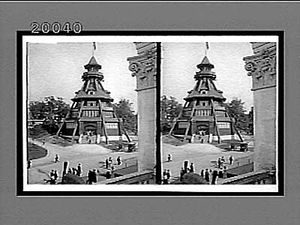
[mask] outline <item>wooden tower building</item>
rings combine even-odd
[[[226,99],[222,96],[223,91],[218,90],[214,83],[216,76],[215,72],[212,71],[214,65],[210,63],[206,55],[197,67],[201,70],[196,73],[195,77],[196,83],[192,90],[188,92],[188,96],[184,100],[186,101],[182,110],[179,116],[175,121],[170,131],[169,135],[173,135],[173,136],[194,142],[210,143],[217,140],[219,143],[223,140],[239,139],[242,141],[241,137],[234,126],[234,120],[230,118],[223,104]]]
[[[80,143],[99,143],[103,141],[107,143],[110,140],[120,140],[120,139],[124,133],[129,141],[129,138],[122,126],[121,122],[117,117],[112,104],[113,100],[110,95],[110,92],[103,88],[102,84],[104,76],[100,71],[101,67],[97,62],[94,56],[92,56],[89,62],[84,67],[87,71],[82,74],[83,85],[81,89],[75,93],[75,97],[72,99],[73,103],[69,112],[58,130],[57,135],[62,134],[68,136],[72,136],[72,141],[76,140]]]

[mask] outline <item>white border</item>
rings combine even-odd
[[[26,62],[26,42],[37,43],[45,43],[70,42],[152,42],[234,42],[277,42],[277,74],[279,73],[278,66],[279,59],[278,50],[278,42],[279,40],[277,35],[264,36],[258,35],[248,36],[250,35],[242,36],[227,35],[221,36],[200,36],[196,35],[180,36],[175,35],[163,36],[127,36],[107,35],[103,36],[99,35],[91,36],[55,36],[49,35],[38,36],[24,35],[22,39],[23,55],[23,69],[22,73],[23,77],[23,101],[24,105],[23,110],[23,169],[24,172],[23,177],[23,191],[36,191],[34,192],[45,191],[53,192],[60,191],[65,191],[69,192],[78,191],[94,191],[99,192],[103,191],[116,192],[129,192],[133,191],[148,192],[159,192],[164,191],[172,193],[173,192],[178,192],[178,194],[188,192],[197,192],[200,194],[203,192],[215,193],[222,192],[230,193],[232,192],[237,193],[254,192],[258,193],[271,192],[278,192],[278,126],[276,126],[276,152],[277,162],[276,166],[277,172],[276,176],[277,184],[275,185],[43,185],[27,184],[27,151],[25,151],[27,144],[27,95]],[[276,97],[277,111],[276,115],[277,125],[278,123],[278,88],[277,88]],[[278,87],[278,78],[277,80],[277,85]]]

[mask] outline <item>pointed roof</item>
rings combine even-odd
[[[98,63],[95,57],[93,56],[92,56],[89,62],[89,63],[84,66],[85,69],[88,69],[92,67],[96,67],[100,69],[101,69],[101,65],[99,64]]]
[[[206,57],[208,56],[204,56],[204,57],[201,63],[199,64],[212,64],[208,61],[210,60]]]
[[[200,69],[201,69],[205,67],[207,67],[211,69],[214,68],[214,65],[210,63],[210,62],[207,56],[204,56],[204,57],[201,63],[196,66]]]

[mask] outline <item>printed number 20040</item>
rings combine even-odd
[[[72,31],[75,33],[80,33],[82,30],[82,25],[80,22],[76,22],[71,25],[70,22],[66,22],[63,26],[58,22],[54,22],[53,24],[47,23],[49,22],[43,22],[42,24],[36,23],[38,22],[33,22],[31,25],[32,28],[31,33],[39,33],[40,31],[45,34],[50,32],[51,31],[54,33],[58,33],[62,31],[68,33]]]

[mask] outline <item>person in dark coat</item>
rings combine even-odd
[[[208,183],[210,179],[209,176],[210,178],[210,174],[207,168],[205,171],[205,179]]]
[[[182,181],[183,176],[185,173],[184,174],[184,170],[181,166],[180,175],[180,181]]]
[[[200,173],[200,176],[203,177],[204,177],[204,170],[202,169]]]
[[[50,175],[48,176],[53,177],[54,175],[54,170],[51,170]]]
[[[106,179],[110,179],[111,177],[111,172],[108,170],[106,173]]]
[[[112,157],[109,157],[108,161],[110,166],[111,164],[112,166],[113,162]]]
[[[88,173],[88,177],[86,183],[88,184],[92,184],[92,176],[91,172],[93,171],[89,170]]]
[[[82,168],[82,164],[80,163],[79,162],[77,169],[77,176],[81,176],[82,172],[83,172]]]
[[[105,167],[107,170],[109,166],[109,162],[107,158],[105,161]]]
[[[56,154],[54,160],[55,163],[59,162],[59,156],[60,155]]]
[[[188,171],[188,161],[186,161],[188,160],[184,161],[184,170],[186,174]]]
[[[97,183],[97,178],[96,169],[94,169],[90,172],[92,173],[91,177],[92,175],[92,182]]]
[[[116,160],[117,161],[117,165],[121,165],[121,159],[119,155]]]
[[[218,158],[217,162],[218,166],[218,168],[221,168],[222,161],[221,163],[221,158]]]
[[[212,180],[211,184],[216,184],[217,177],[218,175],[218,171],[216,170],[214,170],[212,174]]]
[[[54,178],[56,181],[58,177],[58,173],[56,169],[54,172]]]
[[[115,169],[113,165],[111,168],[111,173],[112,177],[115,177],[115,173],[114,175]]]
[[[189,172],[193,173],[195,171],[194,166],[193,162],[192,164],[191,162]]]
[[[231,166],[233,163],[233,156],[230,155],[229,158],[229,162]]]
[[[167,159],[168,162],[171,162],[172,160],[171,154],[168,154]]]
[[[223,169],[219,170],[218,175],[219,178],[223,178],[223,170],[221,170]]]
[[[166,174],[168,181],[170,179],[171,175],[170,170],[167,170]]]

